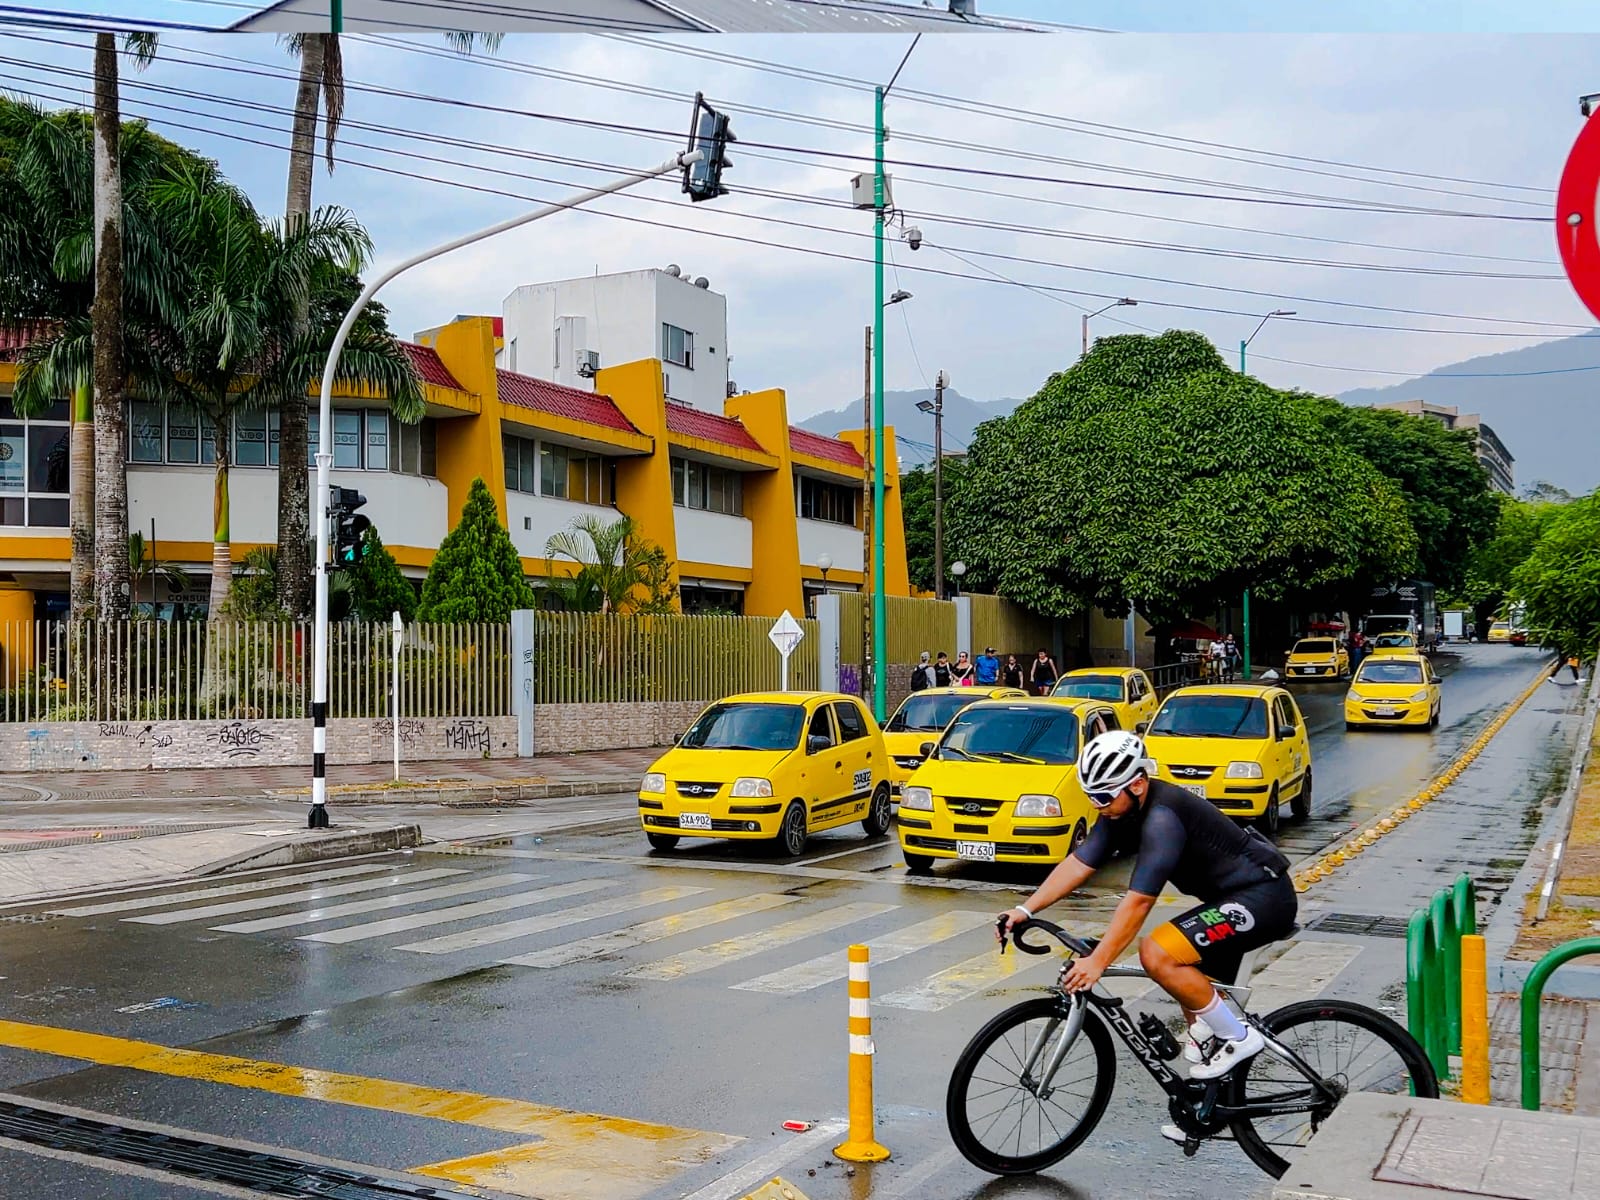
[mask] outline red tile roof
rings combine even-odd
[[[619,411],[610,397],[592,393],[504,370],[497,370],[499,399],[504,403],[628,433],[639,433],[636,427]]]
[[[400,344],[407,354],[418,377],[426,383],[459,391],[466,391],[444,364],[434,349],[414,343],[402,341]]]
[[[43,321],[25,321],[13,326],[0,326],[0,361],[14,361],[22,349],[41,334],[49,330],[52,323]]]
[[[666,421],[669,432],[764,454],[764,449],[737,419],[702,411],[682,404],[668,402],[666,406]]]
[[[852,445],[839,439],[816,434],[798,427],[790,426],[790,445],[792,451],[813,457],[827,459],[857,470],[864,468],[864,460]]]

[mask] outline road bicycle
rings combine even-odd
[[[1347,1094],[1364,1091],[1438,1098],[1438,1079],[1424,1050],[1404,1028],[1375,1010],[1343,1000],[1323,999],[1292,1003],[1259,1018],[1244,1010],[1249,988],[1219,985],[1245,1021],[1262,1031],[1267,1048],[1216,1080],[1200,1081],[1183,1078],[1167,1064],[1181,1054],[1179,1044],[1160,1017],[1146,1011],[1135,1026],[1122,999],[1098,988],[1068,994],[1058,980],[1047,995],[1020,1003],[995,1016],[971,1040],[955,1064],[947,1092],[946,1116],[954,1144],[970,1163],[994,1175],[1033,1174],[1067,1157],[1085,1141],[1105,1113],[1116,1078],[1116,1056],[1109,1030],[1116,1033],[1166,1094],[1171,1121],[1184,1134],[1184,1154],[1192,1157],[1203,1142],[1229,1132],[1248,1157],[1270,1175],[1279,1178]],[[1091,954],[1098,939],[1076,937],[1050,922],[1034,918],[1011,927],[1017,950],[1036,955],[1051,953],[1050,945],[1025,943],[1022,934],[1036,929],[1056,938],[1071,956]],[[1103,978],[1149,978],[1138,966],[1112,965]],[[1007,947],[1002,917],[1000,953]]]

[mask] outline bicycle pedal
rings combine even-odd
[[[1184,1157],[1193,1158],[1197,1153],[1201,1143],[1199,1139],[1190,1137],[1185,1139],[1183,1146]]]

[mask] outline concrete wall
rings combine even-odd
[[[752,521],[744,517],[676,506],[672,510],[676,525],[677,548],[680,560],[739,568],[750,569],[753,563]]]
[[[507,524],[511,539],[520,556],[544,559],[547,541],[551,535],[570,529],[577,519],[590,514],[610,525],[622,516],[615,507],[581,503],[511,491],[506,496]]]
[[[826,553],[833,559],[830,571],[862,572],[865,543],[862,531],[853,526],[801,518],[797,520],[801,564],[805,567],[815,568],[821,554]]]
[[[667,746],[674,742],[712,701],[595,704],[540,705],[535,708],[534,725],[535,748],[538,753],[564,753],[611,749]]]

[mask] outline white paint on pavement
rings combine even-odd
[[[868,941],[871,964],[884,963],[925,949],[977,927],[994,924],[994,914],[986,911],[954,910]],[[796,965],[732,985],[733,989],[773,994],[793,994],[846,978],[848,966],[845,950],[840,949]]]
[[[299,936],[298,940],[338,944],[372,939],[394,933],[458,921],[533,905],[614,886],[611,882],[602,880],[581,880],[466,904],[376,921],[360,923],[347,927]]]
[[[355,901],[276,916],[212,927],[216,931],[236,933],[256,933],[314,923],[371,912],[388,910],[440,899],[451,898],[535,880],[541,876],[518,873],[502,873],[391,896]]]
[[[250,893],[254,893],[321,880],[379,873],[392,870],[394,865],[388,864],[333,868],[292,874],[282,874],[250,882],[156,895],[147,895],[136,899],[50,910],[50,915],[76,917],[97,916]]]
[[[325,898],[395,887],[400,885],[465,874],[464,870],[437,869],[391,874],[381,878],[309,888],[299,891],[149,915],[123,918],[124,922],[163,925],[205,920],[237,913],[319,901]]]
[[[540,968],[550,968],[601,957],[674,936],[752,913],[765,911],[796,902],[799,897],[767,893],[730,899],[584,939],[576,940],[525,955],[499,960],[506,964]]]
[[[854,903],[823,910],[794,920],[661,959],[620,973],[627,977],[666,981],[701,972],[896,910],[897,904]]]
[[[791,1163],[811,1153],[827,1154],[836,1140],[847,1128],[845,1121],[826,1121],[818,1124],[808,1131],[801,1133],[684,1197],[683,1200],[733,1200],[767,1181]]]

